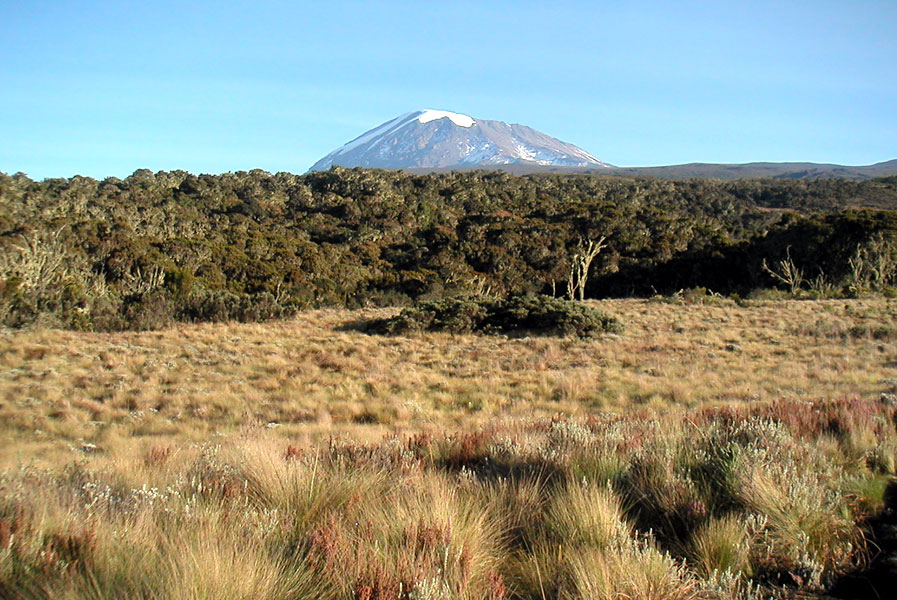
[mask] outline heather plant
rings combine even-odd
[[[892,178],[861,182],[793,180],[682,181],[580,174],[525,176],[479,172],[419,175],[381,170],[336,169],[302,175],[256,171],[209,175],[141,170],[124,179],[95,180],[79,176],[35,182],[22,175],[0,175],[0,323],[16,327],[37,323],[84,330],[155,329],[177,321],[265,320],[310,307],[402,306],[420,300],[495,294],[564,293],[576,298],[666,294],[693,287],[745,294],[761,285],[775,281],[801,292],[798,271],[810,278],[823,271],[831,282],[847,281],[854,293],[873,290],[894,293],[895,184]],[[458,314],[446,326],[465,327],[466,316]]]
[[[451,333],[467,333],[482,329],[487,313],[487,307],[484,301],[465,298],[450,298],[448,299],[419,303],[412,307],[404,310],[396,317],[382,321],[376,321],[365,326],[368,331],[391,334],[406,333],[418,331],[443,331]]]

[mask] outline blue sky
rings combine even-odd
[[[77,175],[124,177],[139,168],[213,173],[253,169],[301,172],[332,149],[399,114],[423,108],[446,109],[480,118],[522,123],[579,146],[613,165],[632,166],[703,162],[802,161],[866,164],[897,158],[897,1],[789,2],[416,2],[69,2],[0,0],[0,172],[22,171],[36,179]]]

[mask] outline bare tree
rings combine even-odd
[[[122,283],[122,289],[127,294],[146,294],[162,286],[165,280],[165,271],[157,265],[145,272],[138,266],[130,272],[126,273]]]
[[[475,297],[484,297],[491,296],[493,292],[492,286],[487,277],[484,275],[477,273],[468,279],[468,285],[473,288],[472,295]]]
[[[867,289],[880,289],[897,281],[897,248],[892,240],[887,239],[879,232],[863,244],[858,245],[856,250],[848,262],[851,269],[848,279],[848,286],[855,291]]]
[[[568,298],[573,301],[577,296],[580,301],[585,300],[585,289],[587,282],[591,263],[594,259],[606,245],[606,237],[602,236],[597,242],[593,240],[584,240],[581,237],[577,245],[577,251],[572,258],[570,272],[568,280]]]
[[[788,286],[793,296],[801,287],[804,281],[804,275],[802,270],[797,267],[790,255],[790,245],[786,250],[786,258],[779,261],[774,269],[767,264],[766,259],[762,260],[762,267],[767,273],[780,282]]]
[[[48,290],[59,288],[61,284],[71,273],[64,247],[59,238],[65,228],[61,228],[53,232],[35,235],[25,238],[9,252],[0,255],[0,279],[5,279],[11,276],[17,276],[23,289],[41,296]]]

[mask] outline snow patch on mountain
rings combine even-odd
[[[456,125],[467,128],[472,127],[475,122],[474,119],[466,115],[446,111],[426,109],[418,116],[418,122],[424,124],[438,119],[447,118]]]

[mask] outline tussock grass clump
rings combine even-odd
[[[691,542],[692,549],[691,556],[695,568],[700,575],[708,577],[715,572],[722,573],[727,571],[749,577],[752,573],[750,564],[751,534],[748,523],[734,514],[730,514],[720,518],[714,518],[705,523],[692,535]]]
[[[419,303],[403,311],[396,317],[369,322],[363,326],[369,332],[392,334],[426,331],[443,331],[453,333],[507,333],[590,337],[605,333],[620,333],[623,325],[616,319],[591,306],[578,302],[538,295],[510,296],[502,300],[465,298],[446,299]]]
[[[567,488],[556,493],[547,511],[546,524],[548,535],[560,543],[578,546],[607,547],[626,539],[630,533],[617,495],[608,487],[601,487],[571,483]]]
[[[649,542],[632,541],[611,551],[589,550],[579,554],[571,555],[569,573],[570,580],[569,589],[564,589],[559,597],[567,599],[614,600],[620,598],[671,600],[697,600],[708,596],[704,584],[683,565],[665,553],[659,551]]]
[[[333,597],[384,598],[426,597],[435,593],[437,598],[480,598],[484,600],[499,600],[505,596],[506,589],[498,569],[501,557],[502,535],[500,525],[460,490],[438,475],[421,474],[399,486],[366,493],[364,498],[330,514],[308,537],[308,561],[323,574],[323,581],[338,593]]]

